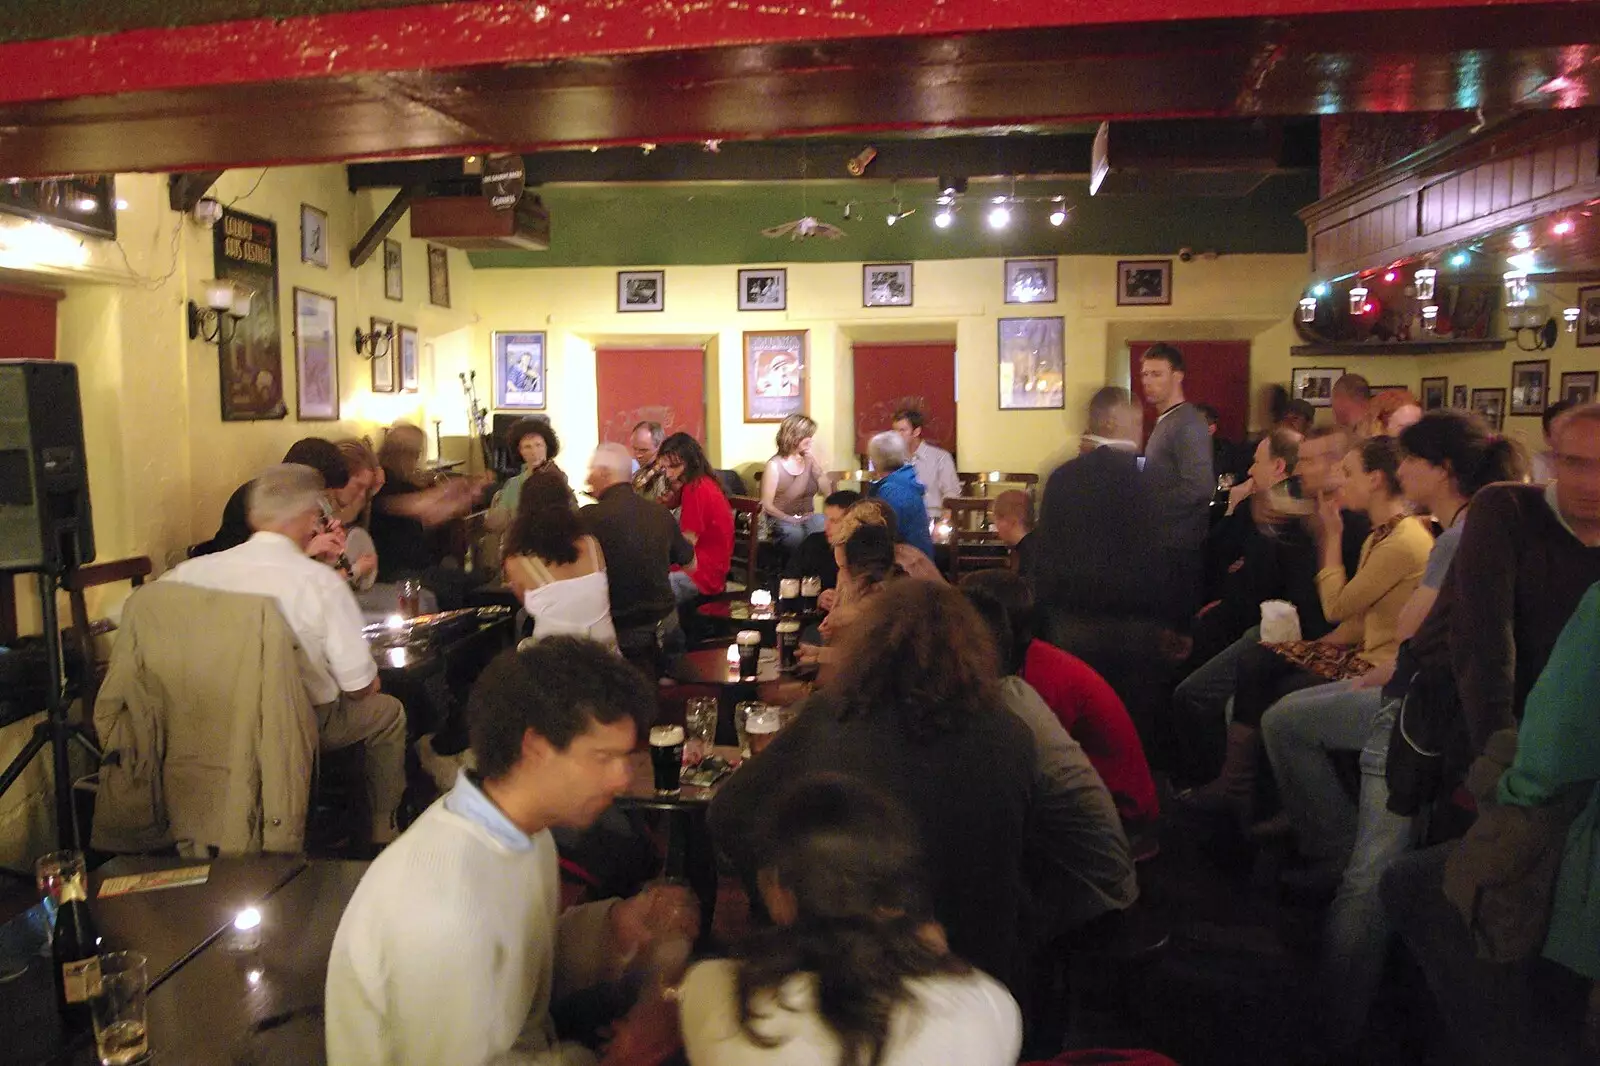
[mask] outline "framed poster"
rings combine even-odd
[[[1600,383],[1600,371],[1562,373],[1560,381],[1560,398],[1577,406],[1595,402],[1597,387]]]
[[[293,291],[295,314],[294,340],[297,383],[297,419],[303,421],[335,421],[339,419],[340,405],[337,342],[336,302],[334,298],[296,287]]]
[[[1424,411],[1431,411],[1448,407],[1449,389],[1447,377],[1430,377],[1421,379],[1422,401],[1422,407]]]
[[[384,284],[386,298],[395,301],[402,301],[404,288],[403,284],[402,247],[401,242],[385,238],[383,246]],[[446,280],[446,291],[449,284]]]
[[[384,353],[371,357],[372,377],[372,391],[376,393],[393,393],[398,391],[396,372],[396,338],[392,321],[372,317],[370,323],[373,351],[382,346]]]
[[[808,394],[807,351],[808,331],[747,331],[743,335],[744,422],[781,422],[787,415],[805,412]]]
[[[786,311],[786,268],[769,269],[742,269],[738,271],[738,309],[742,311]]]
[[[52,226],[113,240],[117,237],[117,202],[114,177],[107,175],[95,177],[76,177],[28,181],[0,180],[0,212],[43,221]]]
[[[1064,409],[1064,319],[1059,316],[999,319],[998,379],[1001,410],[1048,409]]]
[[[1117,265],[1117,305],[1122,306],[1168,305],[1172,302],[1171,283],[1172,259],[1159,260],[1119,261]]]
[[[1600,346],[1600,286],[1579,288],[1577,301],[1580,312],[1576,334],[1576,346],[1581,347]]]
[[[250,314],[238,321],[228,341],[218,340],[222,420],[239,421],[282,419],[287,416],[282,377],[282,359],[278,285],[276,227],[272,221],[226,208],[213,228],[215,277],[253,291]]]
[[[1490,388],[1488,389],[1473,389],[1471,393],[1471,409],[1482,417],[1496,431],[1503,429],[1507,390],[1502,388]]]
[[[300,209],[301,243],[301,261],[326,269],[329,264],[327,225],[328,214],[307,204],[302,203]]]
[[[1056,260],[1052,258],[1039,259],[1009,259],[1004,261],[1004,302],[1008,304],[1019,303],[1053,303],[1057,300]]]
[[[913,267],[911,263],[893,264],[868,264],[863,266],[863,307],[913,306]]]
[[[494,408],[511,410],[543,410],[546,404],[545,354],[546,336],[544,332],[497,332],[492,334],[494,379]]]
[[[664,271],[619,271],[617,277],[617,309],[618,313],[635,312],[658,312],[664,310]]]
[[[401,391],[414,393],[419,390],[420,378],[420,341],[417,328],[402,325],[397,327],[396,334],[399,355],[400,383]]]
[[[1330,407],[1332,400],[1332,387],[1334,382],[1345,373],[1343,368],[1297,368],[1291,374],[1291,397],[1308,401],[1313,407]]]
[[[1548,405],[1548,382],[1550,371],[1550,362],[1546,360],[1515,361],[1512,366],[1509,413],[1514,416],[1541,416]]]
[[[448,309],[451,305],[448,252],[445,248],[429,244],[427,248],[430,304]]]
[[[1455,385],[1452,391],[1452,395],[1451,406],[1456,409],[1466,410],[1469,409],[1469,391],[1467,385]]]

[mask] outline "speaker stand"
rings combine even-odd
[[[37,571],[46,655],[50,671],[46,691],[46,720],[35,725],[31,739],[0,776],[0,796],[8,791],[35,757],[47,746],[51,748],[55,795],[57,843],[60,850],[83,850],[78,837],[72,794],[73,785],[69,757],[71,743],[75,741],[99,764],[101,754],[88,731],[68,719],[69,705],[63,685],[63,664],[56,595],[62,574],[53,570]],[[83,668],[95,669],[90,661]]]

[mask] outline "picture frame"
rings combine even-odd
[[[1471,389],[1471,410],[1478,414],[1493,429],[1497,431],[1503,429],[1505,415],[1507,390],[1502,388]]]
[[[297,287],[293,291],[295,318],[294,334],[297,402],[296,418],[301,421],[337,421],[340,416],[337,310],[334,297]]]
[[[744,419],[745,423],[780,422],[789,415],[805,412],[808,400],[808,330],[785,331],[746,331],[743,335],[743,371]]]
[[[909,307],[913,305],[913,266],[910,262],[883,264],[863,264],[863,307]]]
[[[1452,391],[1452,396],[1451,407],[1456,409],[1465,410],[1470,408],[1468,385],[1455,385]]]
[[[503,410],[544,410],[547,404],[546,351],[546,333],[541,331],[496,331],[492,335],[494,382],[494,407]]]
[[[617,313],[646,312],[664,312],[665,287],[664,270],[648,271],[618,271],[617,276]]]
[[[1549,402],[1550,360],[1526,360],[1514,362],[1511,369],[1511,380],[1509,414],[1513,416],[1542,416]]]
[[[1022,318],[1001,318],[998,323],[997,373],[999,385],[999,406],[1001,410],[1065,409],[1064,378],[1065,357],[1064,342],[1064,317],[1026,317]]]
[[[429,287],[429,301],[432,305],[448,309],[451,305],[448,250],[443,247],[429,244],[427,248]]]
[[[1560,380],[1560,399],[1578,405],[1593,403],[1600,388],[1600,372],[1592,371],[1562,373]]]
[[[756,269],[752,268],[738,270],[737,306],[739,311],[786,311],[787,293],[787,268]]]
[[[399,391],[396,369],[397,365],[397,337],[394,332],[394,326],[391,321],[374,316],[370,320],[371,337],[377,338],[386,333],[390,336],[384,354],[371,358],[372,392],[377,393],[394,393]],[[383,344],[383,341],[374,339],[374,345]]]
[[[1422,409],[1428,411],[1446,408],[1449,404],[1449,386],[1447,377],[1428,377],[1420,379]]]
[[[1122,260],[1117,263],[1117,305],[1122,306],[1145,306],[1170,305],[1172,301],[1172,259],[1155,260]]]
[[[303,202],[300,206],[301,247],[301,261],[325,269],[329,266],[328,235],[327,230],[328,216],[326,212]]]
[[[1033,259],[1008,259],[1004,261],[1004,304],[1054,303],[1057,299],[1057,261],[1053,258],[1037,258]]]
[[[1577,324],[1575,343],[1579,347],[1587,347],[1600,346],[1600,286],[1578,288],[1577,303],[1580,312]]]
[[[250,289],[254,295],[249,315],[238,322],[229,337],[219,333],[216,343],[218,352],[221,417],[224,422],[286,419],[288,412],[282,348],[277,227],[273,221],[224,206],[220,220],[212,228],[214,278]]]
[[[400,381],[400,391],[410,393],[418,393],[420,385],[420,335],[415,327],[401,325],[396,327],[396,343],[398,350]]]
[[[1297,368],[1292,372],[1290,390],[1292,398],[1303,399],[1314,407],[1332,407],[1332,384],[1345,373],[1343,368]]]
[[[384,293],[386,299],[399,302],[404,300],[403,249],[400,242],[392,239],[385,239],[383,243]]]

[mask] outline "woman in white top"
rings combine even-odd
[[[753,934],[728,959],[700,962],[688,971],[679,993],[683,1042],[691,1066],[917,1066],[928,1063],[959,1063],[963,1066],[1013,1066],[1021,1048],[1020,1011],[1005,987],[948,953],[942,929],[929,920],[915,824],[893,800],[863,782],[836,773],[805,776],[776,797],[759,837],[768,847],[759,876],[759,890],[776,927]]]
[[[548,471],[534,471],[522,485],[516,518],[506,537],[505,577],[534,623],[534,640],[556,635],[581,636],[615,647],[616,635],[611,616],[605,558],[597,539],[583,532],[565,478]]]

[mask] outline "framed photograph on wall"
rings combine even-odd
[[[1467,385],[1455,385],[1452,391],[1452,395],[1451,406],[1456,409],[1465,410],[1469,409],[1469,391]]]
[[[301,261],[326,269],[329,265],[327,222],[328,217],[326,213],[303,202],[300,209],[301,233]]]
[[[1057,298],[1057,261],[1053,258],[1037,259],[1009,259],[1004,261],[1004,303],[1054,303]]]
[[[1000,318],[998,325],[998,371],[1000,410],[1064,409],[1064,319],[1059,317]]]
[[[892,264],[867,264],[863,266],[863,307],[913,306],[913,267],[911,263]]]
[[[1345,373],[1343,368],[1297,368],[1292,372],[1290,392],[1293,398],[1303,399],[1314,407],[1330,407],[1332,402],[1332,387],[1334,382]]]
[[[297,419],[304,421],[337,421],[340,415],[337,339],[336,303],[334,298],[296,287],[293,291],[295,314],[294,338],[297,384]]]
[[[419,391],[420,379],[420,340],[417,328],[401,325],[396,328],[396,343],[399,355],[400,381],[400,391],[414,393]]]
[[[372,378],[372,391],[376,393],[394,393],[398,391],[398,384],[396,372],[397,361],[396,340],[393,323],[373,316],[370,321],[374,346],[385,348],[384,354],[371,358]],[[384,335],[388,337],[387,341],[383,340]]]
[[[440,246],[428,245],[427,252],[428,260],[429,296],[430,304],[448,309],[451,305],[448,250]]]
[[[1576,345],[1580,347],[1600,346],[1600,286],[1583,287],[1578,290],[1578,306],[1580,311],[1576,334]]]
[[[519,410],[543,410],[546,406],[546,334],[542,332],[497,332],[492,335],[494,377],[494,405],[496,409]]]
[[[220,221],[212,227],[215,279],[252,292],[249,314],[237,323],[232,332],[218,335],[219,380],[223,421],[273,420],[287,418],[286,389],[283,377],[276,227],[276,222],[224,207]]]
[[[1448,406],[1449,390],[1447,377],[1431,377],[1421,379],[1422,403],[1423,411],[1430,411],[1444,408]]]
[[[1492,429],[1498,431],[1503,428],[1506,406],[1506,388],[1489,388],[1487,389],[1472,389],[1471,394],[1471,409],[1485,420]]]
[[[742,269],[738,271],[737,307],[742,311],[786,311],[786,268],[769,269]]]
[[[1124,306],[1170,305],[1172,301],[1171,283],[1172,259],[1157,260],[1119,261],[1117,265],[1117,305]]]
[[[789,415],[805,412],[808,396],[807,331],[747,331],[743,335],[744,422],[780,422]]]
[[[1560,398],[1577,406],[1595,402],[1597,388],[1600,384],[1600,372],[1589,371],[1563,373],[1560,380]]]
[[[386,238],[383,243],[383,254],[385,298],[395,301],[402,301],[404,291],[402,261],[402,247],[401,242]]]
[[[664,310],[664,271],[619,271],[617,277],[617,309],[618,313],[635,312],[658,312]]]
[[[1509,413],[1514,416],[1541,416],[1548,404],[1548,383],[1551,363],[1547,360],[1515,361],[1512,366]]]

